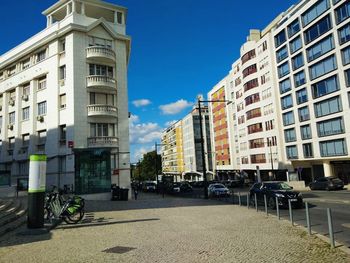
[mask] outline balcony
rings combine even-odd
[[[116,57],[115,53],[111,48],[100,46],[92,46],[86,48],[86,55],[88,59],[94,59],[103,62],[115,62],[115,57]]]
[[[92,137],[88,138],[88,147],[94,148],[97,147],[110,147],[114,148],[118,147],[118,138],[113,136],[106,136],[104,137]]]
[[[113,117],[117,118],[118,116],[118,112],[117,107],[108,105],[95,104],[93,105],[88,105],[87,107],[88,111],[88,115],[89,117],[98,116],[102,116]]]
[[[107,76],[99,75],[90,75],[92,76],[87,76],[87,87],[90,88],[95,88],[99,89],[103,88],[111,90],[116,90],[116,80],[113,78]]]

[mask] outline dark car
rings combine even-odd
[[[292,207],[297,208],[303,208],[303,199],[301,193],[293,190],[294,189],[284,182],[263,182],[261,183],[256,183],[251,187],[250,192],[250,199],[253,205],[255,202],[255,193],[256,195],[258,204],[264,204],[264,195],[266,195],[268,207],[271,209],[276,209],[276,197],[278,197],[278,205],[282,207],[288,207],[288,200],[291,200]]]
[[[183,192],[192,192],[193,190],[192,186],[187,182],[181,182],[180,185],[180,191]]]
[[[343,181],[340,179],[336,177],[322,177],[324,178],[319,178],[317,179],[313,182],[309,184],[310,189],[313,190],[328,190],[326,191],[335,190],[339,190],[343,189],[344,185]]]

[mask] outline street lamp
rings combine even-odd
[[[165,146],[168,144],[164,144],[155,142],[155,170],[157,185],[157,195],[159,192],[159,182],[157,170],[157,147],[160,146]]]
[[[199,95],[197,99],[198,105],[200,129],[200,142],[201,146],[202,164],[203,170],[204,194],[204,198],[207,199],[208,199],[208,185],[206,173],[206,166],[205,155],[204,144],[203,131],[202,122],[201,107],[201,103],[229,102],[228,100],[201,100],[200,97]]]

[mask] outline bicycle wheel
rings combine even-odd
[[[85,214],[83,209],[80,210],[72,214],[68,214],[62,219],[68,224],[76,224],[82,220],[84,216],[84,214]]]

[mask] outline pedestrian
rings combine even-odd
[[[138,190],[135,186],[134,191],[134,199],[137,200],[138,192]]]

